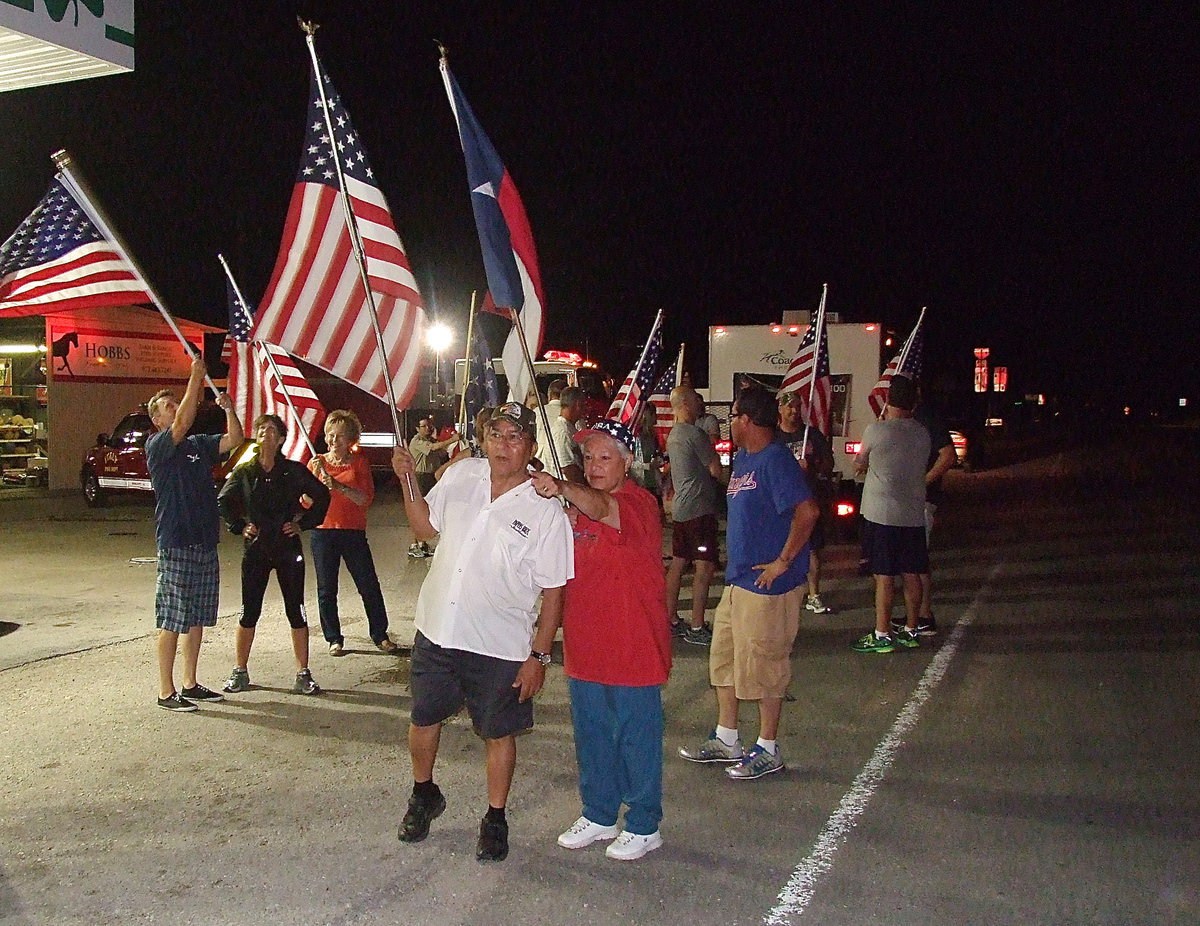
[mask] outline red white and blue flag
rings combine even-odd
[[[829,432],[832,387],[823,299],[815,321],[804,334],[779,389],[780,394],[796,392],[800,397],[800,415],[802,422],[828,436]]]
[[[150,303],[154,301],[136,270],[100,232],[57,175],[48,191],[32,212],[0,247],[0,317],[17,317],[43,314],[47,312]]]
[[[656,316],[651,332],[638,364],[631,370],[619,390],[606,416],[625,425],[636,432],[635,424],[639,419],[645,402],[649,397],[660,357],[663,349],[662,320],[661,310]]]
[[[315,57],[305,143],[274,272],[256,316],[252,338],[276,345],[387,402],[387,377],[398,407],[405,407],[415,390],[423,361],[424,310],[418,288],[387,203],[347,113],[333,85]],[[387,357],[386,371],[383,364],[341,196],[336,159],[340,159],[347,197],[362,242],[368,278]],[[324,85],[333,129],[331,138],[317,81]]]
[[[677,357],[663,372],[654,388],[649,400],[655,411],[655,433],[660,450],[665,452],[667,439],[674,424],[674,415],[670,400],[671,391],[680,385],[684,350],[685,345],[681,344]]]
[[[868,395],[868,400],[873,411],[877,417],[881,416],[887,404],[890,382],[893,375],[901,375],[916,382],[919,378],[922,364],[923,340],[922,326],[925,313],[924,307],[916,324],[901,350],[889,363],[881,375],[880,379]]]
[[[443,57],[440,68],[458,128],[465,159],[472,204],[490,293],[482,308],[491,312],[498,308],[518,314],[531,358],[540,355],[544,326],[544,295],[533,236],[521,198],[511,177],[470,107]],[[506,342],[501,356],[509,384],[510,397],[516,401],[524,401],[532,383],[515,326]]]
[[[289,355],[281,348],[250,339],[251,311],[238,298],[231,284],[227,281],[230,327],[221,358],[229,365],[227,391],[248,434],[256,418],[263,414],[275,414],[287,424],[288,433],[281,451],[289,458],[305,464],[311,456],[309,441],[316,442],[327,412]],[[310,437],[307,442],[301,430]]]

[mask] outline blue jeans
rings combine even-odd
[[[310,543],[317,580],[319,616],[323,634],[326,642],[344,644],[340,623],[338,608],[339,568],[343,559],[363,601],[371,639],[377,644],[387,636],[388,620],[379,582],[365,532],[360,530],[318,528],[310,532]]]
[[[580,783],[583,816],[597,824],[610,826],[616,823],[622,803],[627,804],[624,829],[639,836],[657,832],[662,816],[662,777],[664,720],[660,686],[614,686],[568,679]]]

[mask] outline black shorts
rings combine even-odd
[[[716,514],[707,514],[691,520],[673,522],[672,531],[672,556],[689,562],[698,561],[718,563],[718,527]]]
[[[867,561],[870,574],[890,576],[905,574],[923,574],[929,572],[929,559],[924,526],[904,527],[882,525],[863,519],[863,553]]]
[[[439,646],[417,632],[411,658],[410,688],[412,696],[411,721],[416,726],[431,726],[448,720],[465,705],[476,732],[485,739],[497,739],[529,730],[533,725],[533,700],[518,702],[519,689],[512,687],[522,663]]]

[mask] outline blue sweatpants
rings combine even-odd
[[[569,686],[583,813],[591,821],[608,827],[616,823],[623,802],[627,807],[624,829],[636,835],[647,835],[657,831],[662,817],[662,777],[664,721],[660,686],[614,686],[568,679]]]

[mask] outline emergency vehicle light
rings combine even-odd
[[[845,453],[849,455],[856,455],[861,451],[862,447],[861,441],[847,441],[845,444]]]

